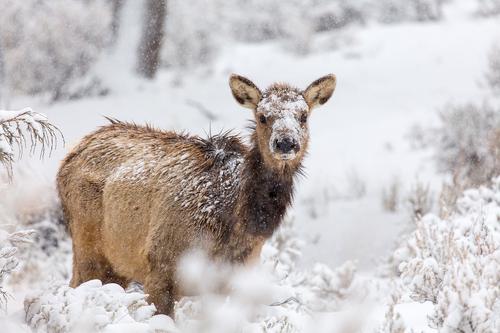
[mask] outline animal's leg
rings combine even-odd
[[[70,283],[70,287],[76,287],[82,283],[93,279],[97,279],[101,280],[103,284],[108,283],[115,283],[120,284],[123,288],[127,287],[128,281],[115,273],[111,265],[101,251],[99,239],[99,235],[97,226],[99,224],[89,220],[80,220],[71,224],[71,231],[73,242],[73,276]]]
[[[93,279],[97,279],[101,280],[106,274],[106,265],[103,265],[103,261],[100,255],[91,250],[87,251],[86,249],[78,248],[74,243],[73,248],[74,253],[73,256],[73,274],[72,278],[70,282],[70,286],[74,288],[85,282]]]
[[[95,252],[89,251],[83,251],[80,249],[74,253],[73,272],[73,276],[70,283],[70,287],[76,287],[82,283],[93,279],[97,279],[101,280],[103,284],[110,283],[115,283],[120,285],[124,288],[126,288],[129,282],[127,279],[115,273],[108,260],[103,256]]]
[[[153,273],[148,276],[145,282],[144,287],[145,293],[149,295],[148,301],[156,306],[157,313],[165,314],[171,316],[173,315],[174,304],[178,297],[177,292],[177,288],[173,279],[174,277],[173,272],[165,274],[166,273]]]

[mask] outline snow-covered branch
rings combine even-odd
[[[0,110],[0,163],[4,165],[10,177],[12,173],[12,164],[14,160],[14,147],[17,147],[20,157],[22,156],[24,149],[28,148],[30,153],[34,153],[37,147],[40,146],[40,157],[42,158],[47,152],[49,153],[57,147],[58,134],[63,138],[62,134],[58,128],[48,122],[47,117],[40,113],[34,112],[31,108],[27,107],[17,111],[12,111]]]

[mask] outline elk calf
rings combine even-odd
[[[250,147],[246,146],[239,137],[227,134],[215,135],[205,139],[112,120],[110,124],[85,137],[64,159],[57,176],[57,183],[64,213],[73,241],[73,272],[71,286],[75,287],[89,279],[99,279],[106,283],[113,282],[125,286],[131,281],[137,281],[144,284],[145,291],[160,313],[172,314],[174,301],[181,296],[175,273],[178,261],[184,252],[193,249],[202,249],[213,259],[234,263],[246,263],[259,257],[263,242],[270,237],[281,222],[292,199],[294,176],[300,171],[301,163],[309,141],[307,121],[312,109],[325,103],[333,93],[336,82],[335,75],[327,75],[313,82],[306,90],[302,91],[285,84],[273,84],[262,93],[249,79],[233,74],[229,79],[232,92],[239,104],[253,110],[255,120]]]

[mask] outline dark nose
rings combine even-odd
[[[293,150],[297,149],[298,151],[298,145],[294,140],[287,138],[282,138],[284,139],[276,140],[275,142],[275,146],[278,151],[284,154],[288,153]]]

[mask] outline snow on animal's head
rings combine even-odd
[[[336,83],[335,75],[329,74],[313,82],[303,91],[286,84],[277,83],[272,85],[262,93],[250,80],[238,75],[231,75],[230,80],[230,86],[234,97],[240,105],[254,110],[256,125],[256,134],[258,143],[265,160],[275,164],[297,163],[302,157],[307,147],[309,138],[307,121],[312,109],[327,102],[333,93]]]

